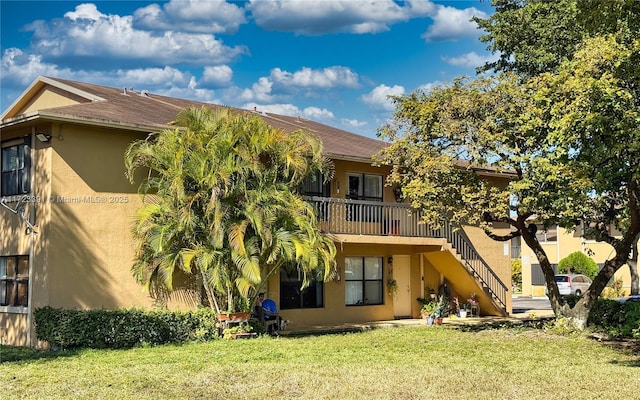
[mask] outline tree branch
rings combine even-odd
[[[490,238],[493,240],[502,242],[511,240],[512,239],[516,237],[520,237],[521,233],[518,231],[514,231],[510,233],[507,235],[498,235],[492,232],[491,230],[487,229],[483,229],[485,234]]]

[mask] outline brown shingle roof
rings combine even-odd
[[[126,90],[110,87],[54,78],[47,78],[95,95],[105,100],[92,101],[87,99],[85,103],[75,105],[52,108],[46,110],[47,116],[56,115],[123,125],[155,127],[157,129],[164,127],[170,122],[174,120],[179,110],[187,107],[204,105],[212,107],[220,107],[215,105],[195,101],[162,96],[146,92]],[[372,155],[376,153],[386,145],[383,141],[373,139],[305,119],[261,112],[257,112],[265,121],[274,127],[282,129],[288,132],[298,129],[306,129],[319,136],[323,142],[325,153],[329,156],[336,158],[370,159]]]

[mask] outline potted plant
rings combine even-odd
[[[432,325],[434,321],[434,312],[436,307],[436,303],[434,302],[430,302],[424,304],[421,309],[421,313],[422,317],[426,320],[426,324],[428,325]]]
[[[246,323],[240,323],[239,325],[227,328],[223,330],[223,338],[227,339],[252,338],[257,336],[256,333],[250,332],[253,330],[252,326],[245,322]]]
[[[472,316],[479,316],[479,311],[477,294],[475,293],[471,293],[465,303],[464,307],[468,314]]]
[[[461,308],[460,307],[459,297],[458,296],[454,296],[453,299],[453,307],[455,310],[455,314],[459,316]]]
[[[398,290],[398,287],[397,282],[395,279],[391,278],[389,278],[387,282],[387,290],[389,295],[393,297],[394,296],[395,296]]]
[[[436,325],[441,325],[442,323],[442,319],[447,310],[448,306],[446,301],[445,300],[444,296],[440,296],[435,304],[433,312],[433,314],[435,321]]]

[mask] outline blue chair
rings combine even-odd
[[[274,300],[270,299],[265,299],[262,303],[263,313],[267,332],[273,334],[280,330],[281,318],[277,312],[277,306]]]
[[[262,307],[267,311],[273,313],[277,313],[277,306],[274,300],[270,299],[265,299],[262,303]]]

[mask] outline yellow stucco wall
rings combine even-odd
[[[51,86],[46,86],[41,89],[32,97],[22,104],[17,114],[27,114],[31,112],[43,109],[72,105],[73,105],[83,102],[87,102],[88,100]]]
[[[420,253],[439,250],[440,246],[385,245],[361,243],[344,243],[338,245],[338,252],[336,260],[341,279],[324,283],[324,307],[319,308],[288,310],[280,310],[283,318],[290,321],[290,327],[297,328],[346,322],[362,322],[378,320],[390,320],[394,318],[394,297],[388,294],[386,288],[386,283],[389,278],[393,278],[393,259],[394,255],[409,255],[411,260],[410,279],[411,294],[410,299],[411,315],[415,317],[419,316],[419,305],[416,299],[423,296],[423,286],[420,273]],[[374,257],[383,257],[383,266],[384,304],[377,305],[345,306],[345,291],[344,268],[345,257],[351,256]],[[270,279],[266,293],[267,297],[273,299],[279,306],[279,276],[275,275]],[[425,280],[430,279],[437,282],[441,276],[433,269],[425,268]],[[391,265],[387,262],[392,258]]]
[[[51,134],[51,141],[44,143],[33,139],[32,163],[34,174],[32,186],[34,200],[30,205],[37,231],[34,237],[34,250],[30,253],[29,236],[24,234],[24,226],[10,213],[3,211],[0,220],[2,255],[32,255],[32,295],[30,306],[31,310],[48,305],[54,307],[84,309],[131,307],[153,308],[154,302],[133,277],[130,271],[134,254],[134,247],[130,231],[136,210],[142,205],[142,198],[137,192],[137,184],[130,184],[125,176],[124,151],[131,141],[145,136],[120,131],[89,129],[70,124],[55,125],[41,124],[32,130]],[[3,334],[10,344],[24,345],[28,341],[26,332],[28,308],[3,308],[0,313],[0,322],[11,329]],[[172,308],[194,307],[196,294],[190,291],[179,290],[172,295],[168,304]],[[17,135],[23,135],[33,129],[22,128],[18,130],[2,130],[2,141]],[[35,331],[31,330],[31,343],[35,343]]]
[[[43,222],[46,216],[43,210],[42,196],[46,193],[40,189],[29,195],[25,204],[26,217],[31,223],[36,225],[37,234],[26,230],[26,226],[17,215],[13,214],[4,208],[0,208],[0,256],[29,256],[31,265],[35,266],[42,262],[42,254],[38,251],[44,246],[41,239]],[[31,316],[28,307],[16,307],[0,306],[0,325],[3,329],[0,333],[0,341],[5,344],[26,345],[31,345],[29,337],[33,335],[33,331],[29,329]],[[29,126],[25,126],[10,130],[1,131],[0,141],[4,142],[19,138],[31,137],[33,171],[40,167],[45,166],[48,160],[46,152],[46,145],[38,141],[34,136],[35,129]],[[36,187],[40,184],[41,176],[35,172],[31,175],[32,181],[32,187]],[[7,205],[13,209],[17,206],[17,199],[22,196],[13,196],[8,198]],[[32,278],[39,276],[32,271]]]
[[[334,176],[331,187],[331,197],[344,199],[348,189],[348,173],[364,173],[384,176],[383,177],[383,186],[385,183],[384,178],[390,171],[389,167],[378,167],[374,166],[369,163],[364,163],[340,160],[334,160],[335,169]],[[383,193],[383,202],[395,202],[395,198],[391,187],[384,186]]]
[[[134,140],[144,138],[144,135],[127,133],[120,131],[90,129],[72,125],[53,126],[52,171],[50,205],[51,210],[49,264],[49,304],[56,307],[90,308],[153,307],[153,301],[135,280],[130,271],[134,256],[134,244],[130,232],[136,211],[142,206],[142,198],[137,192],[138,183],[132,184],[126,179],[123,155],[128,145]],[[186,294],[178,292],[172,298],[177,301],[176,306],[186,300],[188,305],[194,305],[193,298]]]
[[[594,260],[596,263],[601,264],[615,256],[615,251],[610,245],[604,242],[598,242],[591,240],[586,240],[580,236],[579,229],[573,232],[569,232],[562,228],[558,228],[558,240],[555,242],[543,242],[542,246],[552,264],[556,264],[571,253],[578,251],[582,252]],[[523,276],[523,283],[522,294],[529,296],[545,296],[545,285],[532,285],[531,272],[531,264],[540,264],[533,252],[523,241],[521,253]],[[627,294],[630,292],[631,279],[628,266],[624,265],[615,273],[615,279],[623,279],[623,286]]]

